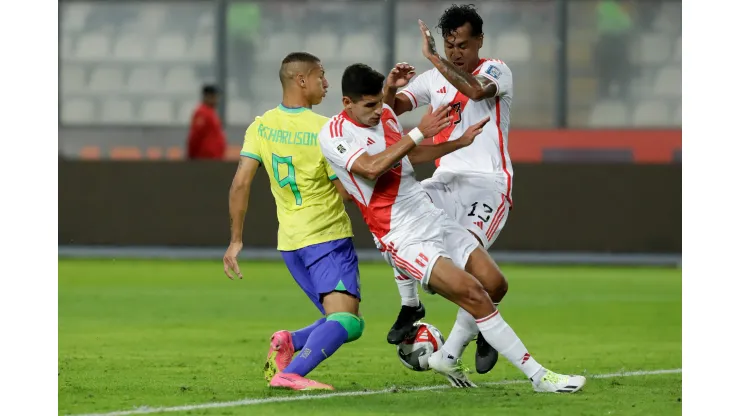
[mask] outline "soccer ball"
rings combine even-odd
[[[445,342],[443,335],[437,328],[430,324],[421,322],[415,324],[415,331],[397,346],[397,354],[402,364],[413,371],[429,371],[428,360],[431,354],[439,350]]]

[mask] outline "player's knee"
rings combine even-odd
[[[495,302],[499,302],[506,294],[508,290],[508,283],[505,277],[506,276],[495,270],[483,280],[484,286],[491,298]]]
[[[477,284],[471,284],[467,289],[465,296],[468,304],[472,306],[477,307],[483,306],[491,302],[490,296],[483,286],[479,282],[474,282]]]
[[[501,275],[501,282],[498,291],[499,296],[502,298],[505,296],[508,291],[508,282],[505,276]]]
[[[364,332],[365,322],[363,318],[348,312],[337,312],[327,316],[327,321],[337,321],[348,333],[347,343],[354,341],[360,338],[363,332]]]
[[[460,301],[472,308],[478,309],[477,308],[491,302],[489,295],[485,287],[477,280],[471,276],[466,274],[462,274],[458,281],[459,282],[457,290]]]

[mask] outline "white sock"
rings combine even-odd
[[[418,307],[420,303],[418,293],[417,282],[413,279],[407,277],[397,273],[395,278],[401,298],[401,304],[404,306]]]
[[[525,346],[513,330],[504,320],[498,310],[492,314],[483,318],[476,320],[478,328],[488,343],[511,362],[515,366],[523,372],[529,379],[533,379],[538,372],[543,368],[528,352]]]
[[[479,331],[475,318],[462,308],[459,308],[456,320],[448,338],[447,339],[444,344],[443,349],[446,353],[455,357],[456,358],[460,358],[465,348],[475,337]]]

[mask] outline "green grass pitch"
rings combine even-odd
[[[137,261],[59,260],[59,341],[58,376],[59,414],[73,415],[257,399],[299,396],[303,393],[268,390],[261,373],[270,335],[277,329],[296,329],[312,322],[320,316],[281,263],[242,261],[243,280],[229,281],[223,274],[220,262],[194,261]],[[472,390],[443,389],[411,392],[407,389],[447,384],[442,377],[431,372],[415,373],[403,367],[384,338],[399,309],[400,301],[389,266],[367,262],[361,265],[363,303],[360,307],[367,323],[362,339],[343,347],[309,376],[334,385],[338,392],[375,391],[394,387],[392,393],[239,405],[206,409],[198,408],[167,413],[179,415],[492,415],[672,415],[681,413],[681,373],[590,379],[583,391],[574,395],[534,394],[529,383],[489,385]],[[681,369],[681,271],[675,268],[557,267],[502,265],[511,287],[500,310],[537,360],[555,371],[594,375],[625,371]],[[447,334],[453,325],[456,307],[438,296],[423,295],[428,321]],[[486,375],[471,374],[475,383],[524,379],[502,356],[493,371]],[[463,357],[467,365],[474,369],[473,344]]]

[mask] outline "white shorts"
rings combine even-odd
[[[490,248],[503,228],[508,217],[510,206],[505,194],[501,192],[501,179],[494,175],[455,175],[447,173],[441,173],[421,182],[424,189],[430,196],[435,206],[443,210],[460,225],[474,234],[482,242],[486,251]]]
[[[397,279],[402,280],[413,279],[420,283],[423,289],[430,293],[434,293],[428,286],[432,268],[437,260],[441,257],[449,258],[458,268],[465,269],[469,256],[479,245],[473,236],[466,230],[449,217],[441,210],[435,210],[421,218],[416,222],[400,229],[394,230],[382,239],[380,249],[386,262],[393,267]]]

